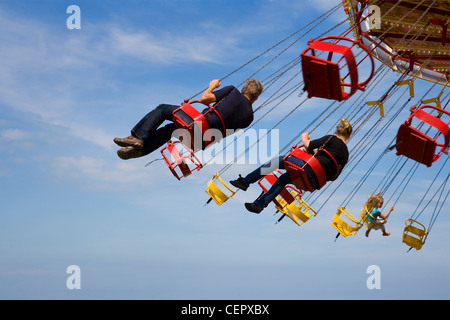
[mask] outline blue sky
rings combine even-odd
[[[224,165],[212,164],[180,181],[175,179],[161,160],[145,167],[149,161],[160,157],[159,152],[140,159],[123,161],[117,157],[113,137],[126,135],[140,118],[160,103],[179,103],[204,89],[213,78],[221,78],[336,5],[341,1],[206,1],[202,0],[66,1],[20,1],[0,0],[0,109],[0,149],[3,157],[0,163],[1,204],[0,227],[0,299],[409,299],[450,299],[450,267],[448,202],[443,208],[422,250],[407,252],[408,247],[400,241],[405,219],[412,215],[434,177],[441,171],[427,202],[448,173],[448,165],[441,170],[445,155],[429,169],[422,165],[398,201],[387,225],[391,237],[382,237],[379,231],[366,238],[362,230],[354,237],[334,239],[336,232],[330,225],[332,216],[395,135],[398,127],[407,116],[409,107],[418,102],[430,87],[426,98],[436,97],[441,89],[423,80],[416,80],[416,95],[376,142],[365,157],[338,188],[327,190],[313,204],[322,207],[318,215],[300,227],[285,219],[276,226],[273,206],[257,216],[246,211],[242,203],[254,200],[260,192],[258,185],[237,194],[222,206],[211,203],[204,208],[206,182]],[[278,126],[280,147],[285,145],[331,102],[313,97]],[[355,216],[396,160],[395,151],[386,155],[346,206]],[[261,78],[299,55],[308,40],[330,29],[346,17],[341,9],[288,50]],[[270,129],[305,98],[295,93],[255,125],[254,129]],[[390,71],[382,80],[367,90],[367,96],[353,97],[341,109],[356,101],[378,100],[399,76]],[[258,60],[223,81],[223,85],[239,84],[268,60]],[[68,30],[66,7],[75,3],[81,8],[81,30]],[[369,290],[366,285],[367,267],[378,265],[381,271],[381,290]],[[68,290],[66,268],[77,264],[81,270],[81,290]],[[313,137],[328,133],[344,111],[339,110],[314,130]],[[226,181],[255,168],[256,164],[236,164],[223,174]],[[386,104],[386,110],[402,104],[409,96],[401,87]],[[350,150],[380,117],[376,112],[349,144]],[[436,202],[435,197],[418,219],[428,226]],[[392,189],[406,179],[405,172],[401,172]],[[268,98],[275,89],[267,90],[256,105]]]

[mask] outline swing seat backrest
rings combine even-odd
[[[172,115],[175,126],[179,129],[184,129],[188,131],[190,140],[188,143],[184,141],[178,137],[184,144],[195,152],[203,149],[213,141],[208,141],[204,142],[203,139],[204,132],[209,129],[208,124],[203,114],[191,105],[195,103],[200,103],[200,101],[187,102],[189,101],[187,99],[181,106],[181,107],[175,110]]]
[[[387,221],[383,219],[376,217],[369,212],[368,211],[367,206],[364,206],[361,213],[360,217],[360,221],[369,229],[371,229],[375,222],[376,221],[381,224],[385,224]]]
[[[354,236],[362,226],[363,224],[354,218],[344,207],[340,207],[337,211],[333,218],[331,225],[344,237],[350,236]],[[343,216],[345,219],[344,221]]]
[[[286,206],[285,214],[298,225],[300,226],[304,223],[308,221],[311,217],[316,215],[316,211],[315,211],[299,196],[294,196],[294,201]],[[299,191],[289,186],[286,187],[292,189],[291,194],[298,194]]]
[[[415,128],[411,127],[409,124],[403,123],[400,127],[397,134],[397,155],[402,155],[413,160],[425,165],[429,167],[432,165],[437,145],[436,141],[433,141],[432,139]]]
[[[425,227],[417,221],[408,218],[405,222],[405,228],[402,235],[402,242],[415,249],[420,250],[425,242],[425,240],[427,235]]]
[[[419,250],[422,248],[423,244],[421,240],[415,237],[406,234],[402,236],[402,242],[409,246],[417,250]]]
[[[448,150],[450,138],[450,132],[449,125],[438,118],[431,115],[423,110],[425,108],[432,108],[450,115],[450,114],[444,110],[433,106],[426,105],[416,109],[415,105],[411,109],[411,115],[400,127],[397,134],[396,143],[397,155],[402,155],[414,160],[429,167],[439,158],[442,153],[448,154]],[[413,117],[437,129],[438,133],[434,139],[411,125]],[[444,143],[438,143],[437,139],[441,134],[444,138]],[[440,150],[436,151],[439,146]]]
[[[358,83],[358,76],[357,63],[354,55],[351,48],[358,43],[368,53],[368,49],[358,41],[350,38],[329,36],[315,40],[310,40],[307,48],[301,53],[303,78],[308,93],[308,97],[317,97],[339,101],[346,100],[358,90],[364,90],[366,85],[372,76],[374,65],[373,59],[369,53],[372,64],[372,71],[369,78],[364,83]],[[344,58],[348,68],[350,79],[350,83],[344,83],[339,71],[342,66],[338,63]],[[316,52],[327,52],[329,58],[325,59],[317,57]],[[331,61],[333,54],[338,54],[343,57],[336,62]],[[340,41],[348,41],[353,44],[350,46],[336,44]],[[344,87],[350,87],[350,92],[344,92]],[[334,44],[325,40],[335,40]]]
[[[319,190],[326,182],[326,176],[324,171],[318,160],[312,155],[294,146],[294,148],[287,154],[283,160],[284,166],[286,170],[289,174],[292,182],[295,186],[301,190],[312,192],[315,190],[305,170],[306,165],[300,165],[297,159],[303,160],[306,164],[307,163],[315,174],[319,184]]]
[[[206,192],[219,206],[233,196],[236,192],[231,189],[220,177],[218,173],[217,172],[207,184]]]
[[[289,185],[287,185],[273,201],[275,205],[276,209],[286,216],[287,216],[295,223],[300,226],[307,221],[308,221],[311,216],[315,216],[316,212],[302,199],[302,191],[295,188]],[[283,173],[278,170],[274,172],[261,178],[258,182],[262,189],[264,193],[268,191],[278,178],[278,176],[274,173],[281,174]]]
[[[359,229],[346,223],[340,216],[336,215],[333,218],[332,225],[341,235],[345,237],[349,236],[353,236]]]
[[[307,90],[309,98],[316,97],[340,101],[342,101],[345,97],[342,91],[339,70],[339,65],[333,62],[329,61],[310,55],[302,55],[302,68],[304,76],[304,82],[308,83]]]
[[[374,217],[369,213],[366,206],[364,206],[361,213],[360,218],[361,222],[363,222],[366,226],[368,229],[371,223],[370,221],[369,223],[369,214],[372,218],[372,222],[374,221]]]
[[[174,176],[179,180],[184,177],[189,176],[193,170],[199,170],[203,167],[198,158],[194,155],[193,151],[186,148],[185,154],[181,154],[180,150],[177,148],[177,144],[183,145],[178,141],[174,141],[170,140],[165,147],[161,149],[161,153],[163,156],[164,160]]]
[[[289,172],[290,176],[292,182],[298,189],[311,192],[321,189],[326,184],[327,180],[325,172],[320,163],[315,156],[310,154],[303,150],[302,146],[298,147],[294,145],[290,152],[285,156],[283,160],[286,171]],[[333,156],[325,149],[319,148],[319,152],[325,152],[333,162],[336,168],[336,174],[332,180],[336,179],[339,174],[340,170],[339,166]],[[307,164],[313,172],[317,181],[318,185],[314,186],[311,182],[305,170]],[[302,166],[298,160],[301,160],[306,163]]]

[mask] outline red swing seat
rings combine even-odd
[[[311,217],[317,215],[316,211],[307,204],[302,198],[302,191],[297,189],[290,185],[287,185],[272,202],[274,203],[277,210],[283,214],[278,220],[277,223],[281,221],[286,215],[299,226],[308,221]],[[276,171],[261,178],[258,183],[263,190],[263,193],[266,193],[279,177],[278,175],[283,173],[277,169]]]
[[[308,98],[316,97],[340,101],[349,99],[357,90],[364,90],[373,75],[374,69],[374,61],[369,49],[363,44],[360,39],[354,39],[336,36],[329,36],[315,40],[311,39],[308,43],[308,47],[301,53],[303,78],[306,90],[308,93]],[[362,82],[358,83],[358,72],[357,67],[363,60],[357,62],[351,49],[356,45],[363,49],[370,58],[372,68],[370,74],[366,80]],[[350,83],[343,82],[343,80],[340,75],[340,69],[343,67],[341,63],[343,58],[348,68]],[[316,52],[328,52],[328,59],[319,58]],[[332,60],[333,53],[340,54],[342,57],[334,63]],[[343,41],[352,42],[350,46],[339,44],[337,43]],[[334,44],[326,40],[335,40]],[[349,92],[343,91],[347,87],[349,88]]]
[[[303,145],[297,147],[295,144],[288,154],[283,158],[285,170],[290,174],[291,181],[294,185],[301,190],[312,192],[315,190],[320,190],[327,182],[326,174],[320,163],[315,156],[319,152],[324,151],[331,159],[336,167],[336,174],[333,179],[334,181],[340,173],[340,168],[335,159],[326,149],[320,147],[317,152],[313,155],[301,149]],[[312,185],[305,170],[306,165],[309,165],[316,177],[318,184],[317,188]],[[296,159],[302,160],[306,163],[302,166],[296,164]]]
[[[281,209],[290,204],[294,202],[296,197],[301,198],[302,193],[301,191],[289,186],[287,186],[279,193],[279,197],[275,198],[273,201],[276,207]],[[279,178],[274,172],[265,176],[258,180],[258,183],[262,189],[265,194],[275,182]],[[275,172],[281,175],[283,173],[277,169]],[[292,188],[293,192],[292,193],[287,190]],[[270,186],[266,186],[266,182],[268,185]]]
[[[450,139],[450,131],[449,124],[450,122],[446,123],[439,118],[432,115],[423,110],[428,108],[435,109],[441,114],[445,113],[450,116],[450,112],[431,105],[425,105],[418,108],[414,106],[410,109],[411,114],[399,128],[396,139],[396,145],[397,155],[403,155],[429,167],[439,158],[442,153],[448,154],[449,143]],[[412,126],[412,121],[415,117],[423,123],[425,123],[438,130],[437,135],[433,138],[424,133]],[[442,135],[444,138],[444,143],[438,143],[437,138]],[[439,146],[440,150],[436,151]]]
[[[195,156],[195,152],[204,149],[214,142],[214,140],[208,141],[203,140],[205,132],[210,129],[204,115],[209,112],[214,112],[219,118],[223,127],[223,132],[225,132],[225,125],[223,119],[213,106],[208,106],[209,110],[203,114],[191,105],[195,103],[199,103],[204,104],[199,101],[194,101],[190,102],[187,98],[172,114],[172,118],[177,129],[185,129],[187,134],[183,136],[182,131],[176,138],[180,140],[176,141],[169,140],[164,148],[160,150],[167,165],[173,174],[178,180],[191,174],[195,170],[199,170],[203,167],[199,159]]]
[[[160,150],[167,165],[175,177],[179,180],[183,177],[187,177],[195,170],[199,170],[203,167],[199,159],[195,156],[193,151],[187,148],[179,141],[174,141],[170,140],[167,144],[167,146]],[[182,145],[181,148],[184,147],[183,155],[176,145],[178,144]]]
[[[199,103],[204,104],[199,101],[194,101],[190,102],[187,98],[176,111],[172,113],[174,125],[179,129],[184,129],[188,130],[190,139],[189,143],[185,143],[181,137],[180,141],[195,152],[199,150],[203,150],[211,144],[215,142],[214,140],[208,141],[204,141],[203,138],[206,131],[210,129],[205,117],[202,113],[191,105],[195,103]],[[205,114],[209,112],[214,112],[220,120],[222,124],[222,134],[225,134],[226,128],[223,119],[214,107],[208,105],[209,109]]]

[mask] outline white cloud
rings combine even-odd
[[[6,140],[24,140],[29,138],[30,137],[30,133],[26,131],[18,129],[6,129],[0,132],[0,138]]]
[[[111,78],[111,74],[117,66],[141,66],[142,62],[155,65],[165,64],[202,63],[219,63],[227,50],[223,50],[225,42],[231,50],[236,43],[231,36],[224,41],[207,35],[194,34],[190,39],[181,34],[170,33],[154,35],[146,31],[129,29],[114,25],[92,25],[69,35],[66,30],[56,31],[43,22],[14,16],[2,10],[0,16],[0,23],[6,31],[0,34],[0,59],[1,63],[0,68],[0,104],[18,111],[38,116],[40,120],[49,125],[62,127],[62,131],[78,139],[80,138],[105,148],[111,148],[111,136],[107,131],[108,124],[97,123],[91,114],[96,111],[85,96],[100,89],[106,91],[108,87],[120,86],[120,79]],[[218,45],[219,40],[223,45]]]
[[[211,63],[220,63],[221,56],[218,43],[210,40],[209,38],[198,36],[191,38],[187,38],[184,36],[176,35],[169,33],[157,37],[150,33],[142,31],[131,31],[115,26],[109,29],[108,39],[111,50],[116,57],[126,57],[161,64],[180,64],[188,62]]]
[[[89,188],[108,190],[134,190],[134,187],[152,187],[152,181],[157,181],[157,179],[142,179],[143,170],[148,170],[139,163],[135,161],[124,161],[120,160],[114,161],[106,161],[105,159],[87,156],[73,157],[57,157],[52,161],[53,173],[60,179],[65,179],[64,177],[74,178],[83,183],[87,178],[90,182]]]

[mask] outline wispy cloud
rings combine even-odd
[[[10,140],[15,140],[15,141],[28,139],[30,137],[30,133],[24,130],[16,129],[7,129],[0,131],[0,137],[1,139]]]
[[[116,26],[112,26],[108,32],[108,37],[109,47],[113,56],[118,58],[123,57],[161,64],[181,64],[190,62],[207,63],[220,63],[223,57],[223,53],[221,53],[219,43],[206,36],[199,36],[187,37],[177,34],[167,33],[156,36],[150,33],[138,30],[125,30]]]
[[[123,161],[119,159],[116,161],[107,161],[101,158],[90,156],[69,156],[65,157],[58,157],[50,161],[53,168],[52,174],[60,180],[66,177],[71,180],[77,180],[84,185],[85,177],[89,177],[89,188],[97,190],[122,191],[132,191],[136,188],[146,187],[150,188],[154,182],[159,180],[152,175],[153,179],[142,179],[143,170],[151,171],[151,167],[147,170],[142,164],[135,161]],[[154,173],[158,174],[158,170]]]
[[[196,34],[187,39],[184,33],[176,34],[168,33],[155,35],[143,30],[122,27],[118,25],[91,25],[76,33],[69,34],[66,30],[55,30],[41,21],[20,18],[1,10],[0,23],[5,31],[0,34],[0,83],[0,104],[18,111],[38,116],[43,123],[64,128],[64,132],[78,139],[85,139],[102,147],[111,148],[110,136],[103,125],[95,124],[91,117],[93,110],[86,101],[85,94],[89,94],[102,84],[106,86],[120,86],[120,76],[111,79],[111,70],[121,65],[139,68],[142,62],[155,65],[180,65],[186,63],[222,63],[225,50],[223,46],[228,46],[229,51],[236,48],[236,42],[232,36],[220,40],[211,36],[208,32]]]
[[[41,20],[16,16],[0,8],[0,24],[6,32],[0,33],[0,105],[7,120],[9,109],[27,121],[2,121],[0,137],[12,149],[9,161],[18,156],[25,160],[24,147],[33,145],[37,162],[47,165],[54,179],[70,179],[74,181],[89,181],[90,188],[118,191],[130,189],[137,185],[151,188],[152,182],[171,174],[168,169],[143,168],[145,163],[133,161],[123,161],[117,158],[112,138],[125,132],[131,128],[119,128],[114,132],[110,131],[117,126],[117,122],[109,123],[107,113],[119,114],[116,108],[129,105],[129,96],[140,95],[140,83],[136,82],[135,91],[126,97],[117,94],[123,86],[129,85],[121,73],[126,67],[128,72],[140,71],[143,65],[171,67],[186,64],[216,64],[230,63],[230,56],[245,52],[239,46],[246,34],[253,33],[254,29],[229,28],[223,33],[225,27],[203,23],[192,25],[193,30],[183,29],[176,33],[167,31],[158,33],[119,23],[97,24],[84,23],[81,30],[71,32],[62,28],[58,29]],[[141,179],[143,170],[151,172],[152,180]],[[96,146],[108,153],[87,154]],[[139,120],[141,111],[133,111],[135,121]],[[27,123],[34,123],[33,129],[27,127]],[[9,170],[3,169],[0,175],[5,175]],[[165,165],[159,163],[157,168]]]

